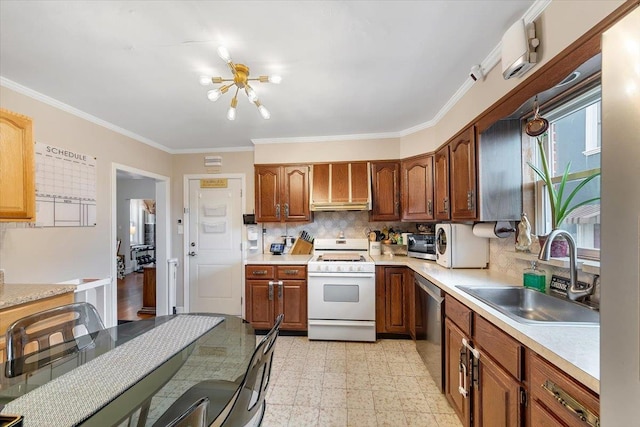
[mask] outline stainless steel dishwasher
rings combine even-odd
[[[442,392],[444,388],[443,362],[444,358],[443,331],[443,315],[442,306],[444,299],[444,294],[442,290],[428,280],[416,273],[414,276],[415,296],[416,348],[432,377]]]

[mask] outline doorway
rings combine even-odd
[[[113,164],[112,171],[113,186],[112,197],[112,240],[114,244],[114,258],[112,268],[112,277],[117,278],[109,294],[108,323],[113,326],[120,320],[137,320],[151,316],[143,308],[155,308],[157,315],[169,314],[169,292],[167,268],[167,260],[169,252],[169,178],[123,165]],[[146,300],[153,300],[153,304],[143,300],[145,274],[150,267],[155,275],[152,281],[149,274],[147,289],[155,294],[146,294]]]
[[[189,312],[207,312],[241,316],[244,293],[242,261],[242,215],[244,211],[244,175],[232,174],[228,175],[185,176],[184,196],[185,200],[185,257],[184,294],[185,310]]]

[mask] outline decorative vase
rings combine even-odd
[[[568,242],[561,236],[555,238],[551,244],[550,253],[551,257],[557,258],[564,257],[568,256]],[[538,238],[541,248],[543,247],[547,239],[548,235],[538,235]]]

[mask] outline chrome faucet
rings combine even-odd
[[[556,229],[550,233],[540,251],[539,260],[548,261],[550,258],[551,248],[551,244],[556,237],[561,236],[568,242],[570,262],[570,285],[567,291],[568,298],[574,302],[591,294],[593,290],[593,284],[585,289],[577,289],[577,250],[575,241],[571,235],[566,230]]]

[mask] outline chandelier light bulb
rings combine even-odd
[[[227,119],[231,121],[235,120],[236,116],[236,108],[232,106],[230,106],[227,113]]]
[[[199,81],[200,85],[204,86],[208,86],[212,84],[212,80],[210,77],[206,76],[200,76]]]
[[[250,102],[254,102],[258,99],[257,95],[253,89],[249,86],[245,86],[245,91]]]
[[[262,105],[261,105],[257,107],[263,119],[267,120],[270,119],[270,113],[267,109],[267,108]]]
[[[217,50],[218,54],[224,61],[228,63],[231,62],[231,57],[229,52],[224,46],[220,46]]]
[[[214,102],[218,100],[222,94],[222,93],[219,87],[218,89],[214,89],[207,92],[207,96],[210,101]]]
[[[282,77],[278,75],[271,75],[273,76],[269,76],[268,81],[271,83],[276,84],[280,84],[282,80]]]

